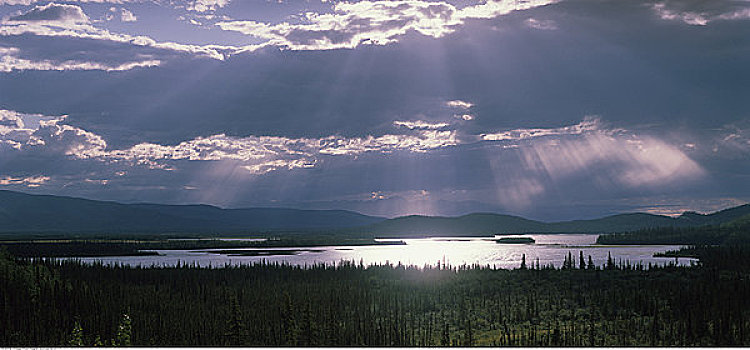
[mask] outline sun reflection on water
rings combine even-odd
[[[102,257],[80,259],[85,262],[100,261],[104,263],[117,263],[146,266],[172,266],[180,263],[184,263],[218,267],[226,264],[235,265],[256,263],[260,261],[286,263],[295,265],[334,264],[344,261],[361,262],[366,265],[373,264],[414,265],[418,267],[444,265],[456,266],[473,264],[488,265],[499,268],[518,268],[524,255],[529,266],[534,266],[537,262],[542,266],[551,264],[559,267],[570,253],[577,262],[581,251],[587,261],[590,255],[594,263],[601,266],[606,262],[609,254],[617,261],[648,264],[663,264],[672,262],[676,259],[658,258],[653,257],[653,253],[676,249],[680,246],[595,246],[596,235],[575,234],[557,235],[544,234],[518,236],[513,237],[533,237],[535,244],[502,244],[489,237],[450,237],[411,239],[403,239],[405,245],[345,246],[332,246],[308,248],[299,248],[298,254],[284,255],[240,256],[181,250],[161,250],[159,256]],[[296,248],[248,248],[242,250],[292,250]],[[679,258],[676,263],[688,266],[694,259]]]

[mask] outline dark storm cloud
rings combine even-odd
[[[383,46],[361,44],[352,50],[296,51],[268,47],[215,60],[192,49],[179,50],[154,44],[134,45],[126,40],[105,40],[102,31],[93,37],[47,36],[32,32],[0,36],[0,50],[18,66],[48,61],[50,67],[69,61],[97,63],[109,67],[150,60],[159,60],[158,65],[133,69],[53,72],[5,69],[0,75],[0,109],[64,119],[45,133],[37,132],[44,145],[19,145],[18,137],[32,127],[19,125],[16,119],[0,119],[1,161],[0,185],[103,199],[181,203],[200,202],[232,206],[281,206],[350,208],[387,216],[402,213],[453,214],[480,210],[509,212],[540,218],[590,217],[625,210],[712,209],[749,199],[750,109],[750,86],[748,22],[740,15],[747,3],[729,2],[702,8],[699,3],[566,1],[489,19],[466,16],[451,31],[440,36],[412,30],[391,37],[398,42]],[[321,32],[301,27],[282,33],[286,39],[309,44],[318,34],[332,43],[350,42],[359,31]],[[709,20],[701,26],[665,14],[667,10],[676,13],[704,13]],[[366,32],[383,29],[359,18],[346,17]],[[383,21],[388,30],[419,21]],[[431,18],[445,16],[421,12]]]
[[[18,70],[34,70],[33,62],[47,62],[50,66],[49,70],[71,62],[82,62],[95,63],[107,68],[115,70],[130,63],[149,63],[142,66],[155,66],[172,59],[186,56],[186,54],[164,49],[150,47],[146,46],[140,47],[125,43],[98,40],[83,38],[62,38],[39,36],[27,33],[22,35],[0,36],[0,48],[15,48],[16,53],[12,56],[19,60],[24,60],[33,63],[26,67],[22,66],[9,67]]]
[[[570,124],[589,114],[602,114],[609,120],[624,121],[701,122],[709,114],[729,123],[747,109],[748,73],[736,55],[747,49],[748,38],[730,29],[668,27],[645,6],[609,5],[596,11],[582,5],[562,3],[555,6],[506,17],[496,22],[479,21],[463,31],[439,41],[413,36],[402,40],[402,45],[319,52],[280,52],[274,49],[234,57],[223,63],[185,59],[162,69],[114,75],[102,74],[93,85],[63,76],[29,75],[29,79],[12,78],[17,88],[8,92],[6,100],[28,112],[35,102],[22,100],[29,88],[48,85],[49,94],[58,94],[61,100],[77,100],[69,96],[97,95],[97,99],[85,101],[85,112],[76,110],[75,105],[54,113],[67,113],[74,124],[105,134],[114,145],[137,137],[118,134],[115,130],[147,135],[146,141],[174,143],[200,135],[224,132],[234,135],[262,135],[323,136],[334,133],[353,135],[376,131],[396,119],[425,114],[446,100],[458,98],[476,103],[476,129],[491,130],[521,126]],[[556,16],[560,31],[541,31],[529,29],[522,24],[527,16]],[[139,129],[117,127],[117,123],[138,123]],[[644,23],[632,27],[635,17]],[[711,49],[695,51],[696,46]],[[497,31],[487,29],[496,25]]]

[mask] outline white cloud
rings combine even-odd
[[[523,22],[526,26],[534,29],[543,30],[557,30],[558,28],[556,22],[552,20],[540,20],[533,18],[529,18]]]
[[[706,25],[710,21],[705,14],[693,12],[688,11],[684,12],[675,11],[671,9],[667,8],[666,3],[658,3],[653,5],[653,9],[661,19],[666,20],[678,20],[690,25]]]
[[[62,61],[42,60],[34,61],[22,58],[18,56],[21,51],[17,48],[6,48],[0,47],[0,72],[5,72],[31,70],[52,71],[81,70],[121,71],[124,71],[136,68],[160,66],[161,61],[157,60],[150,60],[127,62],[114,65],[96,62],[91,62],[72,60]]]
[[[746,1],[720,1],[690,2],[664,1],[652,5],[652,9],[662,20],[680,21],[686,24],[691,25],[705,26],[714,21],[721,20],[746,20],[750,19],[750,2]]]
[[[263,174],[281,169],[285,169],[290,170],[297,168],[309,168],[314,167],[316,160],[298,159],[295,160],[273,160],[264,162],[257,164],[243,166],[243,168],[253,174]]]
[[[600,130],[600,119],[593,117],[587,117],[581,122],[574,125],[557,128],[537,128],[519,129],[487,134],[480,134],[480,139],[487,141],[518,140],[554,135],[579,135],[585,132],[590,131]]]
[[[214,11],[225,6],[229,3],[229,0],[196,0],[189,3],[186,8],[189,11],[201,12]]]
[[[52,178],[46,176],[38,175],[40,176],[18,177],[6,176],[0,177],[0,185],[6,186],[13,185],[21,185],[32,188],[38,187],[47,182]]]
[[[384,135],[379,137],[369,136],[362,138],[348,138],[333,136],[317,139],[303,138],[295,139],[272,136],[231,137],[223,134],[197,138],[171,146],[146,143],[139,144],[127,149],[110,151],[102,153],[100,148],[91,148],[76,155],[80,158],[100,158],[104,160],[115,161],[126,160],[156,168],[167,168],[165,161],[183,160],[204,161],[233,160],[245,163],[244,168],[254,173],[261,173],[284,168],[288,169],[313,167],[320,156],[355,156],[367,152],[388,153],[397,151],[422,152],[458,144],[454,131],[444,131],[422,130],[410,135]]]
[[[116,163],[125,161],[158,169],[172,169],[171,162],[183,160],[194,161],[229,161],[240,162],[245,169],[258,174],[280,169],[306,168],[314,166],[322,156],[355,156],[369,152],[386,154],[397,151],[422,152],[459,144],[454,131],[422,130],[411,130],[410,134],[374,136],[355,138],[332,136],[321,138],[291,138],[272,136],[233,137],[222,134],[198,138],[173,145],[163,145],[151,143],[143,143],[124,149],[107,150],[107,144],[101,136],[64,123],[66,116],[54,117],[23,114],[14,111],[0,110],[0,141],[7,141],[11,148],[5,151],[43,151],[77,159],[91,159]]]
[[[433,130],[419,130],[410,135],[385,135],[377,137],[371,136],[363,138],[343,138],[331,136],[320,140],[321,147],[319,151],[321,154],[338,155],[357,155],[362,153],[374,151],[384,153],[388,153],[396,151],[425,152],[435,149],[458,145],[459,143],[456,137],[456,132],[452,130],[443,131]]]
[[[265,45],[230,46],[216,45],[193,45],[170,42],[159,42],[149,37],[115,33],[93,26],[80,8],[75,5],[58,5],[51,3],[43,6],[39,6],[22,14],[0,22],[0,36],[18,36],[28,34],[46,37],[63,37],[98,40],[121,43],[135,46],[150,47],[208,57],[222,61],[230,55],[245,52],[250,52],[260,48]],[[50,13],[50,9],[57,9]]]
[[[250,136],[238,137],[221,134],[184,141],[174,145],[142,143],[124,149],[109,149],[106,142],[101,136],[65,123],[66,116],[53,117],[0,110],[0,154],[60,156],[70,160],[91,160],[105,163],[168,170],[179,168],[183,161],[220,161],[233,163],[252,174],[263,174],[284,169],[297,169],[314,167],[329,157],[355,157],[367,153],[386,155],[395,152],[423,153],[459,145],[463,142],[457,138],[458,131],[436,129],[436,124],[425,123],[418,127],[406,127],[403,134],[388,134],[380,136],[352,137],[331,136],[319,138],[292,138],[276,136]],[[603,184],[634,188],[656,186],[699,178],[705,173],[701,166],[689,158],[679,146],[672,145],[660,139],[621,129],[606,128],[597,118],[588,118],[578,124],[556,128],[517,129],[498,133],[481,135],[478,140],[490,146],[498,145],[498,155],[504,164],[496,170],[503,174],[497,194],[505,200],[528,204],[536,196],[545,192],[550,184],[562,183],[568,179],[585,177],[595,186]],[[729,139],[746,143],[746,139],[729,135]]]
[[[181,52],[208,57],[219,60],[223,60],[229,55],[240,52],[253,51],[261,46],[251,45],[244,47],[240,47],[213,45],[193,45],[181,44],[170,42],[158,42],[146,36],[133,36],[125,34],[120,34],[112,33],[106,30],[96,28],[88,24],[84,25],[79,24],[71,26],[66,26],[48,25],[37,23],[25,23],[14,25],[9,25],[4,25],[0,26],[0,36],[15,36],[27,34],[50,37],[66,37],[99,40],[129,44],[135,46],[142,46]]]
[[[57,4],[52,2],[45,5],[36,6],[33,8],[22,14],[8,18],[10,23],[19,22],[41,23],[56,24],[70,24],[87,23],[90,21],[88,17],[79,6],[66,4]]]
[[[106,21],[111,21],[116,19],[122,22],[137,22],[137,17],[133,13],[124,7],[120,8],[115,7],[111,7],[105,16]]]
[[[13,147],[13,151],[40,151],[78,158],[78,154],[102,154],[106,146],[106,142],[98,135],[63,123],[67,117],[66,115],[54,117],[35,114],[27,114],[6,110],[0,110],[0,141],[10,141],[17,147]]]
[[[137,17],[130,11],[123,8],[122,10],[121,8],[120,18],[121,22],[133,22],[137,21]]]
[[[474,105],[470,102],[459,100],[453,100],[445,102],[448,107],[450,107],[464,109],[468,109],[472,107]]]
[[[113,4],[136,3],[141,3],[149,0],[66,0],[63,2],[70,3],[109,3]],[[36,3],[43,2],[47,2],[50,0],[0,0],[0,6],[5,5],[30,5]]]
[[[518,10],[523,10],[545,5],[555,2],[554,0],[527,0],[523,1],[501,0],[490,0],[478,5],[464,7],[460,9],[449,3],[419,0],[377,1],[364,0],[357,2],[340,2],[335,4],[332,13],[319,13],[309,12],[304,14],[304,20],[300,23],[285,22],[274,24],[252,21],[227,21],[215,23],[223,30],[235,31],[267,40],[269,44],[288,48],[294,50],[321,50],[347,48],[353,48],[362,44],[385,45],[412,30],[426,36],[439,38],[452,32],[467,19],[489,19]]]
[[[720,14],[717,18],[719,19],[726,20],[743,20],[750,19],[750,7],[740,9],[733,11],[725,13]]]
[[[441,123],[433,123],[420,120],[415,121],[394,121],[393,123],[395,126],[408,128],[409,129],[441,129],[446,127],[450,125],[449,123],[439,122]]]

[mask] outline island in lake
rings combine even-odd
[[[535,240],[533,238],[529,237],[504,237],[506,238],[495,239],[496,243],[505,244],[534,244]]]

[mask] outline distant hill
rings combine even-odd
[[[354,231],[372,234],[376,236],[387,237],[440,236],[470,236],[485,235],[503,232],[521,232],[538,231],[544,228],[544,223],[515,216],[487,213],[478,213],[455,217],[436,217],[412,215],[387,220],[364,227],[351,229]]]
[[[701,214],[694,212],[686,212],[677,218],[679,221],[686,222],[688,226],[721,225],[750,214],[750,204],[743,205],[726,209],[709,214]]]
[[[182,205],[128,204],[49,195],[33,195],[10,191],[0,190],[0,232],[10,233],[35,232],[94,232],[109,233],[132,232],[209,232],[320,229],[336,229],[370,224],[384,220],[382,218],[363,215],[355,212],[340,210],[308,210],[271,208],[224,209],[207,205]]]
[[[614,215],[598,219],[566,221],[547,224],[545,232],[576,232],[591,233],[614,232],[630,231],[648,228],[681,225],[674,218],[666,216],[643,213],[630,213]]]
[[[703,217],[701,222],[711,222],[711,225],[654,228],[628,232],[602,235],[598,237],[597,243],[604,244],[657,244],[703,246],[705,245],[744,246],[750,245],[750,213],[736,218],[735,215],[740,214],[743,210],[733,210],[738,208],[729,209],[731,215],[724,211]],[[727,222],[719,223],[717,218],[732,219]]]
[[[623,232],[666,227],[695,227],[699,226],[724,224],[750,213],[750,205],[744,205],[710,214],[700,214],[688,212],[676,218],[666,216],[643,213],[620,214],[592,220],[579,220],[547,223],[514,216],[487,213],[483,214],[472,214],[456,217],[407,216],[386,220],[363,227],[353,228],[349,230],[362,234],[366,233],[380,237],[457,236],[488,236],[496,234],[535,233],[604,233]]]
[[[114,202],[46,195],[34,195],[4,190],[0,190],[0,234],[35,232],[78,233],[197,233],[255,232],[270,231],[324,231],[341,235],[389,237],[445,236],[490,236],[496,234],[529,233],[602,233],[623,232],[665,227],[690,227],[725,224],[750,214],[750,205],[744,205],[704,215],[688,211],[677,218],[643,213],[620,214],[592,220],[580,220],[546,223],[516,216],[488,213],[476,213],[456,217],[406,216],[391,219],[369,216],[346,210],[308,210],[277,208],[224,209],[208,205],[123,204]]]

